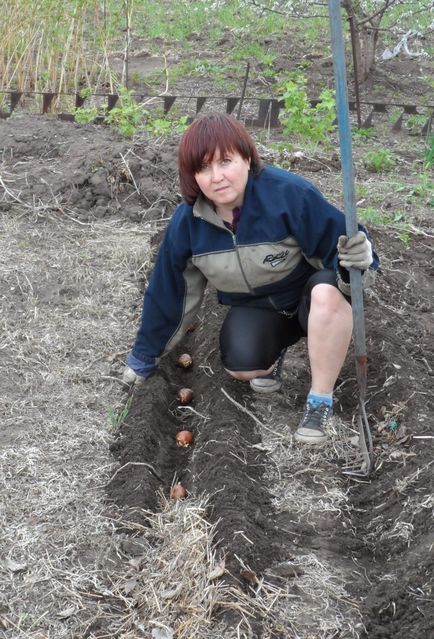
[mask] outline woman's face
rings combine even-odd
[[[217,148],[214,157],[204,160],[198,173],[195,174],[196,181],[202,193],[215,204],[216,208],[231,209],[242,205],[244,193],[248,178],[248,174],[250,166],[250,160],[245,160],[237,151],[230,151],[222,156]]]

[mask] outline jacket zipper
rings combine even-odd
[[[201,216],[200,215],[200,219],[201,219],[210,224],[218,228],[231,234],[232,239],[236,254],[239,266],[242,276],[250,294],[253,295],[253,290],[248,281],[243,268],[241,259],[239,254],[238,247],[235,234],[229,229],[223,225],[223,227],[218,224],[215,224],[209,220]]]
[[[227,229],[229,233],[231,233],[234,246],[238,261],[241,273],[248,289],[250,294],[253,294],[253,290],[250,285],[245,274],[242,264],[238,249],[238,246],[236,242],[236,238],[235,234],[228,229]]]

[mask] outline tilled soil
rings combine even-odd
[[[161,491],[168,496],[173,482],[184,483],[191,497],[209,495],[208,517],[217,527],[218,550],[226,559],[227,578],[250,593],[264,575],[274,583],[290,583],[294,597],[306,597],[301,588],[302,571],[294,560],[314,553],[320,565],[330,563],[339,573],[351,603],[360,613],[360,626],[333,636],[378,639],[431,639],[434,635],[433,563],[433,404],[431,394],[434,357],[432,333],[433,271],[432,234],[428,223],[411,230],[408,249],[396,232],[378,226],[372,230],[382,264],[375,289],[366,293],[367,342],[369,359],[367,411],[374,438],[376,466],[371,478],[354,482],[341,474],[343,459],[328,449],[322,455],[294,444],[291,436],[301,413],[309,381],[305,344],[301,341],[286,355],[284,387],[272,397],[257,397],[249,386],[225,376],[219,359],[218,336],[225,310],[216,303],[214,291],[209,290],[196,323],[177,350],[164,359],[159,373],[134,388],[129,414],[117,431],[111,449],[119,469],[107,487],[108,504],[133,508],[140,522],[140,510],[159,511]],[[3,177],[10,189],[0,202],[3,212],[17,214],[13,194],[21,201],[53,210],[81,221],[98,217],[124,216],[156,230],[150,263],[155,255],[168,215],[177,201],[174,143],[138,143],[133,146],[104,129],[78,126],[42,118],[29,121],[19,118],[2,123]],[[350,353],[337,385],[336,413],[341,422],[350,426],[358,399],[353,359]],[[186,426],[194,432],[194,445],[183,450],[175,444],[175,433]],[[327,167],[325,179],[330,194],[339,188],[339,167]],[[195,394],[191,406],[181,407],[175,396],[179,387],[190,387]],[[151,264],[137,281],[137,304],[129,311],[138,317],[142,293]],[[342,510],[326,507],[336,486],[347,499]],[[184,371],[175,362],[182,351],[193,355],[193,368]],[[321,173],[310,174],[300,166],[300,173],[321,184]],[[265,620],[258,619],[254,637],[262,638]],[[291,493],[291,486],[300,492],[300,505]],[[285,629],[268,636],[290,637]],[[120,361],[110,375],[120,376]],[[301,502],[308,493],[313,508]],[[5,379],[3,388],[13,394]],[[13,304],[9,313],[20,312]]]
[[[368,417],[373,431],[377,467],[370,479],[357,484],[342,477],[343,489],[350,491],[350,530],[343,528],[341,516],[331,513],[313,521],[306,517],[298,521],[293,513],[275,508],[272,500],[277,488],[267,482],[266,475],[271,459],[261,448],[261,431],[249,416],[236,408],[221,390],[254,413],[258,402],[248,385],[230,379],[223,373],[218,352],[218,333],[225,310],[218,307],[211,292],[207,297],[202,319],[177,352],[165,358],[161,372],[136,389],[130,413],[112,450],[122,466],[129,461],[146,461],[150,467],[126,466],[111,485],[110,496],[119,503],[154,509],[158,506],[157,492],[160,488],[168,494],[174,480],[182,482],[193,495],[205,492],[211,495],[211,515],[228,556],[227,565],[234,576],[244,575],[238,557],[258,576],[301,553],[314,550],[319,558],[333,557],[337,566],[352,561],[358,568],[347,585],[359,602],[367,637],[402,639],[412,636],[430,638],[434,630],[434,602],[432,598],[433,534],[432,530],[433,504],[432,439],[416,439],[433,433],[429,392],[432,375],[432,281],[432,250],[424,236],[412,238],[412,251],[403,251],[400,242],[377,230],[376,241],[384,262],[375,291],[370,293],[366,307],[369,359]],[[289,354],[286,360],[287,380],[278,394],[282,396],[270,423],[283,421],[282,438],[289,434],[299,419],[309,377],[302,358]],[[357,394],[350,360],[337,383],[345,386],[337,395],[342,418],[349,423]],[[193,413],[178,407],[175,392],[186,385],[194,390]],[[175,442],[175,433],[187,426],[194,432],[195,442],[191,449],[179,449]],[[186,350],[194,359],[192,370],[182,371],[176,364],[176,357]],[[315,472],[305,473],[303,483],[315,490]],[[320,482],[316,489],[319,498],[325,489]],[[310,450],[303,452],[309,467]],[[339,473],[338,459],[333,474]],[[291,407],[284,405],[290,397]],[[291,449],[287,461],[291,465]]]

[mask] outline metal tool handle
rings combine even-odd
[[[329,9],[333,56],[333,61],[336,91],[336,100],[340,146],[343,182],[344,204],[346,223],[346,232],[349,237],[353,236],[358,230],[356,203],[354,167],[352,157],[352,149],[351,130],[349,116],[344,42],[343,38],[340,0],[328,0]],[[372,441],[369,426],[366,419],[365,404],[367,377],[367,361],[362,280],[362,274],[359,269],[351,268],[350,273],[351,297],[352,301],[354,346],[356,359],[356,370],[359,389],[359,416],[361,447],[364,458],[365,474],[369,473],[373,463],[372,448]]]
[[[351,131],[349,117],[344,44],[343,40],[341,16],[341,5],[340,0],[329,0],[329,6],[336,91],[336,100],[343,182],[344,206],[346,221],[346,232],[349,237],[353,236],[358,230],[356,202],[354,167],[352,157],[352,148]],[[366,354],[364,317],[362,279],[361,270],[350,268],[350,278],[354,326],[354,336],[356,356]]]

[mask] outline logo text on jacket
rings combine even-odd
[[[268,263],[274,268],[283,262],[284,262],[289,253],[289,250],[284,250],[280,252],[275,254],[269,254],[264,258],[263,263],[266,264]]]

